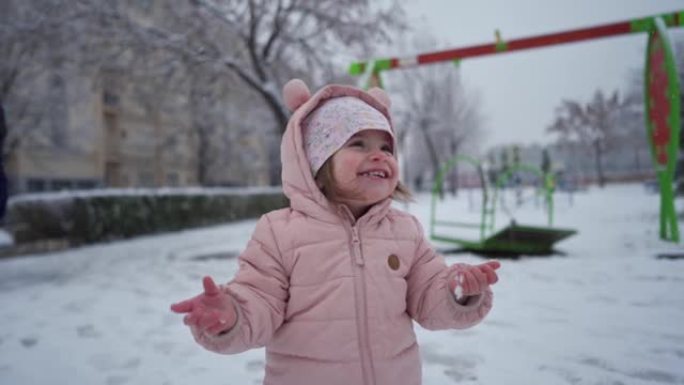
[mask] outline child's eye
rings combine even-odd
[[[393,153],[392,148],[390,145],[383,145],[381,149],[382,149],[383,152],[386,152],[391,154]]]
[[[350,147],[363,147],[363,141],[359,140],[353,140],[347,145]]]

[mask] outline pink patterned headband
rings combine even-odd
[[[346,143],[346,141],[359,131],[370,129],[386,131],[394,138],[389,121],[382,113],[356,97],[346,96],[331,99],[325,102],[306,117],[302,124],[304,146],[314,177],[324,162]]]

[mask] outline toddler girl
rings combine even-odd
[[[414,320],[427,329],[467,328],[480,322],[492,307],[492,293],[489,286],[497,281],[498,262],[493,261],[475,266],[458,264],[448,267],[430,246],[418,221],[412,216],[391,207],[392,199],[409,199],[409,193],[398,181],[395,138],[389,113],[389,99],[381,89],[362,90],[342,85],[327,85],[312,96],[303,81],[296,79],[287,83],[283,92],[286,105],[293,111],[281,144],[283,188],[291,206],[261,216],[251,239],[239,260],[239,270],[232,281],[218,287],[210,277],[203,278],[204,293],[171,306],[174,312],[186,314],[184,320],[198,343],[214,352],[231,354],[266,346],[265,385],[343,384],[348,385],[416,385],[421,383],[421,361],[413,327]]]

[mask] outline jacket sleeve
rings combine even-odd
[[[425,238],[422,227],[414,217],[418,232],[418,236],[414,262],[407,277],[408,288],[407,295],[407,310],[409,315],[423,327],[430,330],[453,329],[464,329],[475,325],[483,319],[492,307],[493,294],[490,289],[480,295],[468,297],[464,305],[458,303],[448,288],[447,279],[451,269],[446,264],[442,256],[438,255]]]
[[[288,299],[289,277],[282,264],[282,260],[268,216],[264,215],[260,219],[246,248],[239,258],[239,269],[234,279],[226,285],[221,286],[233,299],[238,316],[235,326],[226,333],[218,336],[202,333],[198,328],[191,328],[196,341],[210,351],[225,354],[239,353],[254,348],[265,346],[284,320],[286,304]]]

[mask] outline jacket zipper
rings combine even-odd
[[[364,378],[363,382],[368,385],[375,385],[375,378],[372,359],[370,349],[368,342],[368,320],[366,316],[367,309],[366,298],[366,284],[365,263],[361,249],[361,243],[357,228],[354,224],[351,229],[352,241],[352,252],[354,260],[354,266],[356,270],[356,274],[354,274],[356,298],[357,309],[356,316],[356,325],[359,337],[359,347],[361,351],[361,370]]]
[[[356,319],[361,359],[362,375],[364,379],[364,383],[368,385],[375,385],[374,366],[372,360],[372,356],[368,339],[368,328],[367,310],[365,270],[365,261],[361,249],[361,243],[356,223],[352,222],[351,231],[351,249],[354,266],[356,273],[354,276],[356,301],[357,306]],[[353,219],[351,213],[346,213]]]

